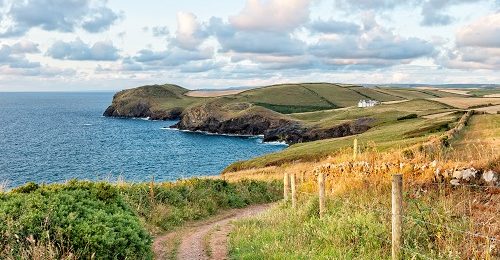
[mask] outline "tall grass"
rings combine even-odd
[[[241,208],[253,204],[260,204],[276,201],[282,197],[282,187],[280,181],[269,181],[241,180],[234,182],[229,182],[222,180],[198,179],[181,180],[174,183],[161,183],[153,184],[149,183],[137,184],[126,184],[119,187],[120,192],[126,202],[130,205],[132,209],[143,221],[148,229],[153,233],[159,233],[170,230],[189,221],[199,220],[215,214],[224,209],[237,208]]]
[[[258,219],[238,221],[230,240],[230,253],[234,259],[389,259],[391,254],[390,238],[391,234],[391,174],[404,173],[404,198],[403,251],[406,259],[495,259],[500,257],[500,223],[498,219],[500,195],[500,188],[477,185],[453,187],[449,183],[453,171],[462,167],[473,167],[477,169],[490,170],[500,173],[500,156],[488,149],[477,148],[473,162],[459,157],[450,157],[454,144],[462,140],[462,134],[454,132],[448,147],[437,141],[432,151],[421,149],[397,149],[387,152],[380,152],[375,145],[366,147],[355,162],[352,158],[352,149],[347,149],[319,162],[298,162],[281,166],[242,171],[263,179],[265,175],[276,178],[282,178],[284,172],[295,173],[298,179],[299,205],[297,211],[284,203]],[[327,174],[327,212],[325,218],[319,219],[316,174],[320,171]],[[457,123],[468,132],[470,126]],[[236,178],[230,174],[225,177]]]
[[[256,203],[266,203],[278,200],[282,197],[281,184],[276,181],[267,182],[242,180],[232,183],[221,180],[199,179],[193,179],[170,183],[155,183],[131,184],[121,180],[116,184],[101,182],[70,181],[64,184],[39,185],[32,183],[16,188],[6,193],[0,193],[0,259],[151,259],[153,255],[151,250],[152,236],[181,225],[188,221],[202,219],[228,208],[237,208]]]
[[[296,211],[288,205],[283,203],[265,215],[256,219],[238,221],[229,241],[231,256],[236,259],[389,259],[391,254],[391,227],[390,182],[383,179],[375,180],[368,178],[338,178],[329,188],[339,190],[327,198],[326,217],[320,219],[318,213],[318,197],[314,195],[304,195],[302,191],[313,190],[311,182],[304,183],[299,190],[299,205]],[[420,185],[405,183],[403,234],[404,238],[403,251],[406,259],[484,259],[488,257],[500,257],[498,245],[482,237],[478,237],[468,234],[480,234],[481,236],[500,237],[500,226],[496,219],[499,207],[498,196],[482,191],[472,191],[468,189],[438,188],[431,185]]]

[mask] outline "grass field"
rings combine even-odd
[[[464,109],[477,107],[484,106],[499,105],[500,103],[500,98],[473,98],[453,97],[448,97],[444,98],[433,98],[432,100],[442,103],[446,104],[453,107]]]
[[[391,236],[390,183],[371,179],[345,180],[360,184],[349,189],[343,194],[327,197],[325,217],[320,219],[318,215],[318,196],[299,194],[298,209],[294,209],[288,204],[282,204],[265,215],[255,219],[239,221],[230,238],[230,252],[233,259],[391,259]],[[482,227],[474,225],[482,218],[470,213],[460,204],[471,201],[479,206],[482,193],[464,190],[440,190],[433,187],[424,187],[407,184],[405,190],[405,205],[404,214],[408,217],[404,221],[404,243],[401,248],[405,259],[487,259],[484,240],[471,238],[455,230],[468,230],[472,228],[481,232]],[[482,209],[483,216],[494,217],[494,212]],[[498,256],[498,250],[489,253],[491,259],[496,259],[491,254]],[[421,221],[437,225],[424,225]],[[345,181],[340,180],[336,182],[344,185]],[[443,224],[450,229],[442,228]]]
[[[376,118],[378,123],[394,121],[399,117],[404,116],[408,114],[415,113],[420,116],[437,113],[454,111],[450,106],[437,102],[421,99],[417,99],[400,103],[390,104],[383,104],[369,108],[355,108],[333,110],[291,114],[292,117],[306,122],[327,126],[364,117]]]
[[[351,136],[298,144],[293,145],[282,151],[266,155],[246,161],[234,163],[226,168],[225,172],[279,165],[296,161],[316,161],[338,152],[351,146],[355,137],[365,147],[372,146],[383,152],[392,148],[409,146],[427,140],[431,136],[438,135],[451,128],[460,117],[462,113],[453,113],[434,119],[427,119],[420,117],[413,119],[398,121],[397,118],[413,113],[424,115],[452,110],[447,106],[436,102],[425,100],[415,100],[402,103],[387,105],[382,105],[367,109],[358,109],[323,111],[291,115],[302,120],[309,120],[309,124],[335,124],[361,117],[373,117],[377,119],[377,125],[366,132],[356,136]]]
[[[263,216],[254,219],[238,221],[230,239],[230,252],[233,259],[391,259],[391,173],[359,172],[355,168],[349,173],[327,167],[326,210],[324,218],[319,218],[316,177],[318,166],[351,161],[351,151],[344,149],[319,162],[297,162],[284,164],[278,167],[259,168],[243,171],[239,174],[259,179],[272,178],[283,178],[283,173],[296,174],[298,185],[298,209],[291,208],[290,202],[281,204]],[[416,157],[410,161],[402,156],[397,142],[391,146],[395,151],[384,151],[377,145],[375,150],[366,150],[359,159],[362,163],[391,162],[397,165],[392,173],[404,173],[404,186],[403,250],[404,259],[497,259],[500,255],[495,241],[491,242],[484,237],[499,238],[500,228],[497,217],[499,206],[497,189],[477,186],[454,188],[446,184],[436,185],[434,177],[435,170],[431,168],[416,172],[412,166],[425,157]],[[500,167],[498,163],[498,141],[500,137],[500,115],[474,115],[468,124],[438,159],[438,168],[447,167],[454,169],[460,165],[473,165],[477,169],[483,167],[497,171]],[[238,180],[238,172],[225,176]],[[401,169],[399,162],[409,162]],[[412,130],[409,125],[401,131]]]
[[[453,149],[449,151],[449,157],[464,160],[477,160],[489,155],[500,154],[500,115],[474,115],[464,131],[457,140],[452,143]]]
[[[380,87],[369,88],[360,86],[325,83],[302,83],[300,84],[283,84],[268,86],[246,90],[206,91],[190,91],[179,86],[170,84],[146,86],[119,92],[116,96],[116,103],[125,108],[135,105],[139,102],[153,102],[153,109],[166,110],[176,108],[184,108],[210,100],[224,98],[225,102],[242,103],[251,103],[285,114],[317,111],[356,106],[359,100],[366,99],[371,99],[383,102],[419,99],[438,98],[456,98],[465,96],[438,89],[427,89]],[[478,92],[475,94],[495,94],[493,89],[486,92]]]

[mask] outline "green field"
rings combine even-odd
[[[486,95],[493,95],[495,94],[500,95],[500,88],[488,88],[486,89],[474,89],[468,92],[468,94],[478,97],[482,97]]]
[[[222,97],[200,98],[185,95],[190,90],[171,84],[145,86],[119,92],[115,97],[115,102],[125,109],[144,101],[152,102],[154,110],[179,108],[184,109],[190,106],[203,103],[212,100],[220,99],[228,103],[249,103],[260,106],[285,114],[317,111],[356,106],[359,100],[366,99],[373,99],[381,102],[444,97],[462,97],[464,96],[437,90],[424,90],[404,88],[377,87],[371,88],[353,85],[345,85],[326,83],[304,83],[300,84],[282,84],[263,87],[247,90],[240,93]]]
[[[282,151],[266,155],[245,161],[234,163],[226,168],[225,172],[279,165],[296,161],[317,161],[351,146],[354,138],[357,138],[362,146],[374,146],[379,151],[386,151],[391,148],[406,147],[426,140],[432,135],[439,135],[450,129],[463,113],[459,112],[433,119],[417,118],[398,121],[397,118],[413,113],[420,115],[452,110],[447,106],[436,102],[425,100],[416,100],[403,103],[379,106],[369,109],[359,109],[324,111],[292,115],[303,120],[307,120],[311,124],[334,124],[361,117],[373,117],[377,119],[377,125],[366,132],[359,135],[295,144]]]

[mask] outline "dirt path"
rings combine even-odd
[[[268,209],[272,205],[256,205],[241,209],[230,210],[222,213],[206,221],[196,222],[191,224],[186,227],[156,238],[153,244],[153,248],[155,255],[155,259],[170,259],[174,258],[179,259],[199,260],[203,259],[227,259],[228,253],[228,236],[232,228],[231,221],[254,216],[259,214]]]

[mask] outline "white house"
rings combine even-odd
[[[358,103],[358,107],[361,108],[372,107],[378,104],[379,104],[379,102],[375,100],[360,100]]]

